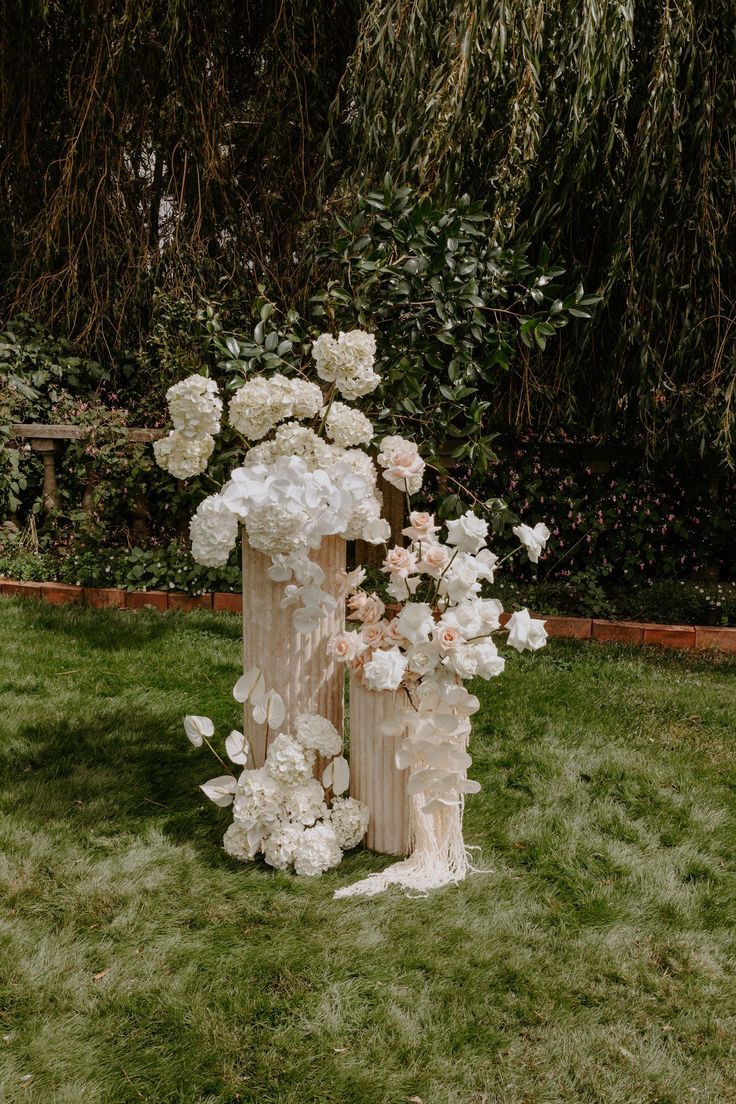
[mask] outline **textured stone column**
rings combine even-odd
[[[380,853],[404,856],[409,853],[409,799],[406,792],[408,772],[398,770],[395,763],[396,752],[406,733],[402,731],[395,735],[386,735],[383,731],[384,722],[394,719],[396,713],[409,703],[404,690],[376,692],[366,689],[360,674],[350,673],[350,747],[351,795],[367,804],[371,812],[371,819],[365,839],[366,846]]]
[[[344,720],[344,668],[329,657],[327,647],[332,637],[344,629],[344,600],[338,601],[337,608],[322,619],[318,628],[309,635],[297,635],[293,625],[293,607],[280,609],[286,583],[274,583],[267,575],[271,559],[250,547],[244,532],[242,533],[244,671],[256,666],[263,672],[267,689],[275,689],[282,696],[286,709],[286,717],[282,730],[288,732],[295,717],[302,712],[316,713],[329,719],[342,735]],[[324,538],[320,549],[311,553],[311,558],[322,567],[326,577],[323,589],[335,596],[338,573],[345,570],[346,544],[340,537]],[[252,766],[261,767],[266,753],[266,729],[252,721],[249,708],[245,730],[250,732],[252,748]]]

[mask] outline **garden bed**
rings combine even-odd
[[[242,598],[240,593],[223,592],[207,593],[194,596],[174,591],[132,591],[115,588],[92,588],[45,582],[28,582],[0,579],[0,595],[36,599],[52,605],[81,604],[97,608],[134,609],[149,607],[158,610],[212,610],[216,612],[242,613]],[[593,639],[598,641],[633,644],[650,644],[676,648],[716,649],[726,652],[736,652],[736,628],[712,626],[694,626],[547,615],[536,613],[535,617],[544,618],[548,633],[553,638]]]

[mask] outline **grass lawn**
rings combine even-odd
[[[196,786],[219,769],[186,741],[180,722],[185,711],[210,714],[223,736],[238,719],[230,691],[240,664],[239,620],[225,616],[134,614],[66,609],[3,600],[0,606],[0,1100],[5,1104],[404,1104],[515,1104],[728,1102],[736,1100],[736,758],[736,662],[731,658],[554,642],[540,656],[514,658],[506,675],[480,691],[484,708],[475,719],[472,772],[484,789],[467,803],[466,839],[481,848],[485,873],[425,899],[409,900],[397,892],[371,900],[332,901],[333,889],[384,865],[387,859],[357,851],[321,880],[299,880],[257,864],[239,866],[219,849],[229,815],[208,803]]]

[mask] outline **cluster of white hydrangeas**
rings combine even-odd
[[[178,430],[185,436],[190,438],[207,435],[216,435],[220,430],[220,419],[222,412],[222,402],[219,396],[216,382],[206,377],[195,374],[169,388],[166,394],[167,403],[174,428]]]
[[[235,546],[238,533],[238,519],[228,507],[219,493],[202,500],[190,522],[189,528],[193,558],[200,564],[210,567],[219,567],[227,564],[230,554]]]
[[[342,746],[342,739],[337,730],[328,719],[315,714],[300,714],[295,721],[295,731],[299,742],[304,749],[317,753],[326,758],[331,758],[339,754]]]
[[[325,428],[327,435],[336,445],[347,449],[358,445],[370,443],[374,435],[373,426],[371,422],[363,413],[356,409],[336,401],[330,407],[325,420]]]
[[[229,403],[228,414],[230,424],[249,441],[260,441],[280,422],[292,417],[303,418],[313,418],[322,407],[324,401],[321,389],[317,385],[301,379],[290,379],[280,374],[276,374],[268,379],[260,376],[246,382],[234,395]]]
[[[335,384],[337,389],[343,397],[353,400],[374,391],[380,382],[380,377],[374,370],[376,348],[375,337],[371,334],[358,330],[339,333],[337,340],[330,334],[324,333],[313,344],[312,355],[315,362],[318,376],[325,381]]]
[[[372,460],[366,453],[356,449],[351,449],[344,452],[343,461],[349,465],[352,472],[363,480],[366,486],[366,493],[356,501],[352,514],[342,534],[346,540],[356,540],[361,539],[372,544],[386,543],[390,536],[390,526],[382,517],[383,500],[377,485],[377,472]]]
[[[295,720],[294,735],[281,731],[270,740],[264,765],[257,769],[244,769],[238,778],[224,774],[200,787],[215,804],[222,807],[232,804],[234,819],[224,836],[223,845],[228,854],[243,862],[262,854],[268,864],[283,871],[293,868],[298,875],[316,876],[340,863],[343,850],[356,846],[366,833],[370,814],[364,802],[338,796],[350,785],[347,764],[340,754],[343,740],[332,723],[322,716],[304,713]],[[237,701],[257,703],[275,692],[266,692],[262,673],[254,668],[238,680],[234,692]],[[183,724],[190,742],[197,748],[214,735],[214,725],[208,717],[188,716]],[[245,764],[249,754],[249,743],[241,733],[232,732],[225,743],[225,750],[234,763]],[[330,760],[322,782],[313,776],[318,752]],[[325,786],[334,791],[332,809],[327,806]]]
[[[352,798],[337,797],[333,800],[331,812],[331,821],[338,844],[344,850],[348,850],[356,846],[364,837],[367,831],[370,819],[370,811],[364,803]]]
[[[244,464],[252,466],[257,464],[270,465],[282,456],[295,456],[304,461],[310,471],[330,467],[340,456],[340,452],[319,436],[311,429],[296,422],[290,421],[278,427],[272,439],[261,443],[248,450],[245,455]]]
[[[174,429],[164,438],[155,441],[153,447],[156,460],[159,466],[178,479],[185,480],[201,474],[206,470],[209,459],[214,449],[215,443],[214,438],[207,434],[196,437],[187,436],[182,430]]]
[[[203,376],[195,374],[169,388],[166,397],[170,415],[174,428],[166,437],[156,441],[153,446],[155,458],[159,466],[178,479],[185,480],[204,473],[215,446],[214,435],[219,432],[222,405],[215,382]]]
[[[273,739],[269,748],[266,764],[266,769],[276,781],[290,785],[306,783],[312,776],[315,760],[315,752],[302,746],[299,740],[286,733],[282,733]]]

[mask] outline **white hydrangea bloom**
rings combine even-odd
[[[349,448],[362,444],[368,444],[374,436],[372,422],[360,411],[339,402],[333,402],[326,419],[325,426],[327,436],[342,448]]]
[[[323,334],[313,343],[312,354],[320,378],[336,384],[338,390],[345,398],[353,399],[372,392],[380,384],[380,377],[373,370],[376,349],[374,336],[360,330],[354,330],[347,333],[340,332],[337,341],[328,333]]]
[[[346,798],[338,797],[333,800],[331,811],[331,821],[339,847],[345,851],[358,845],[365,835],[370,821],[370,810],[366,804],[354,798]]]
[[[267,832],[271,824],[283,816],[284,806],[284,790],[264,767],[256,769],[243,771],[238,780],[233,806],[234,816],[248,827],[258,824],[263,826],[263,835]]]
[[[338,844],[334,830],[330,822],[321,822],[307,829],[299,837],[294,853],[294,869],[297,874],[303,876],[317,876],[340,863],[342,856],[342,852]]]
[[[336,728],[327,718],[314,714],[302,714],[297,717],[295,724],[295,737],[302,747],[308,751],[317,752],[324,757],[332,757],[339,754],[342,749],[342,739]]]
[[[306,750],[294,737],[287,733],[282,733],[272,740],[269,747],[265,765],[269,774],[279,782],[288,785],[293,785],[307,782],[312,777],[315,759],[315,752]]]
[[[222,411],[222,404],[215,381],[200,375],[195,374],[170,387],[165,394],[174,427],[187,437],[194,437],[217,434],[220,429],[220,419]]]
[[[421,489],[426,465],[419,454],[416,444],[397,435],[389,435],[381,441],[377,462],[384,469],[383,477],[394,486],[410,495],[417,494]]]
[[[270,835],[266,837],[263,843],[263,853],[266,863],[279,870],[286,870],[291,866],[294,860],[294,854],[301,836],[305,830],[304,826],[286,821],[279,821],[273,828]]]
[[[232,857],[245,862],[253,859],[257,853],[258,847],[252,846],[246,826],[240,821],[236,819],[227,829],[223,838],[223,846],[226,853]]]
[[[314,431],[292,420],[278,427],[272,440],[256,445],[245,453],[244,463],[250,466],[260,464],[269,465],[279,458],[285,456],[296,456],[303,460],[310,471],[329,467],[340,457],[340,453],[331,445],[318,436]]]
[[[236,544],[238,532],[238,518],[226,505],[221,495],[216,494],[202,500],[190,522],[190,533],[192,556],[197,563],[210,567],[218,567],[226,565],[230,555]]]
[[[154,442],[154,453],[158,465],[176,478],[183,480],[204,473],[215,446],[214,438],[207,434],[195,437],[186,436],[182,430],[174,429],[165,437]]]
[[[235,394],[230,401],[228,409],[230,424],[248,440],[259,440],[265,436],[280,422],[292,417],[313,417],[321,408],[324,400],[321,390],[317,385],[300,379],[291,380],[279,373],[268,379],[260,376],[247,381]]]
[[[284,807],[288,818],[291,822],[301,825],[312,825],[318,820],[326,817],[328,812],[324,799],[324,788],[316,778],[311,778],[305,784],[290,787],[285,791],[284,800]]]

